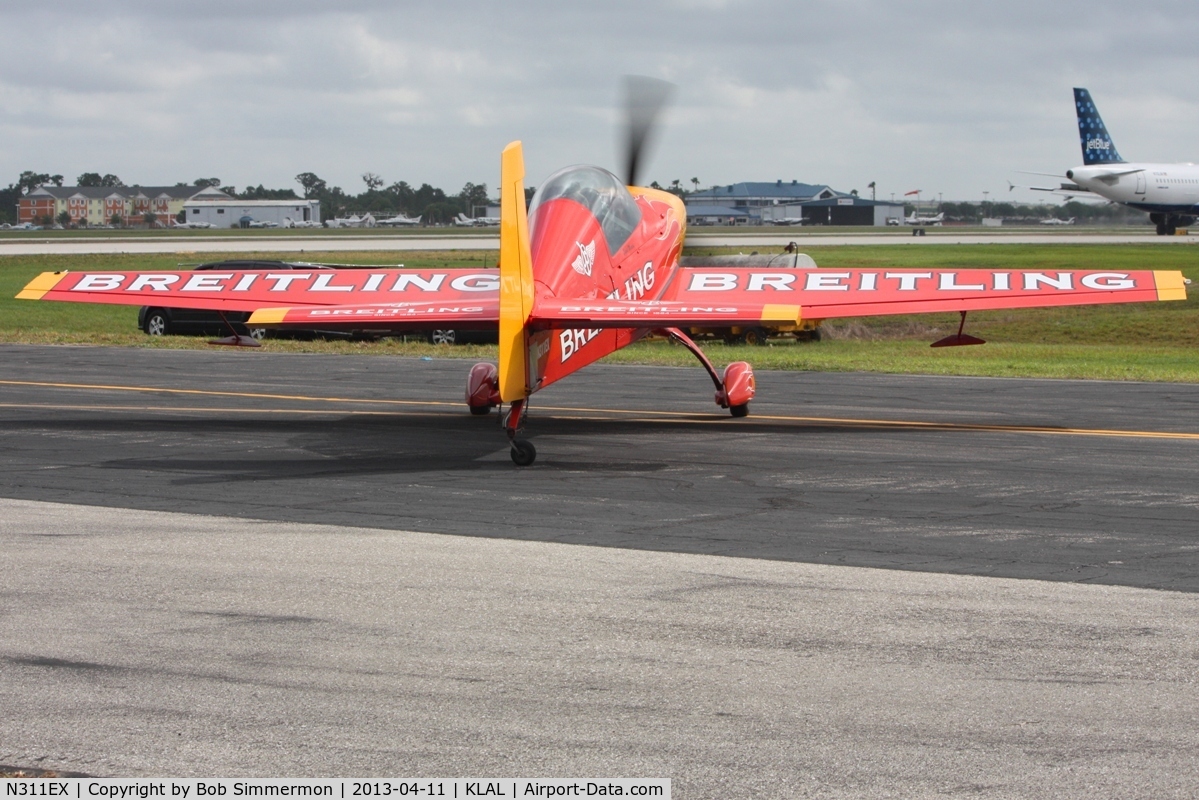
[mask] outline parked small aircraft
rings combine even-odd
[[[918,226],[942,226],[944,219],[944,213],[941,212],[936,215],[919,216],[914,210],[911,215],[905,217],[903,221],[905,225]]]
[[[403,214],[396,214],[395,216],[378,220],[377,224],[381,226],[399,227],[408,226],[419,226],[423,215],[414,218],[410,218]]]
[[[1075,224],[1076,218],[1072,217],[1067,219],[1052,218],[1041,220],[1040,223],[1042,225],[1059,226]]]
[[[737,417],[746,416],[757,389],[751,365],[735,361],[720,372],[683,329],[737,326],[797,326],[804,320],[929,312],[959,312],[959,332],[932,344],[936,347],[984,343],[962,331],[968,310],[1185,300],[1185,282],[1179,271],[952,269],[927,269],[680,266],[687,214],[681,199],[668,192],[636,186],[638,160],[653,118],[666,99],[668,85],[645,80],[630,84],[629,147],[624,180],[597,166],[569,166],[544,179],[526,210],[522,143],[511,142],[501,155],[500,270],[257,270],[43,273],[28,284],[18,298],[250,311],[249,327],[396,330],[445,329],[499,330],[498,364],[478,363],[468,371],[465,401],[472,415],[509,407],[502,419],[516,465],[531,465],[537,453],[521,436],[531,396],[595,361],[655,332],[670,337],[695,355],[714,383],[716,404]]]
[[[197,221],[188,221],[184,222],[172,221],[171,227],[179,229],[207,229],[215,227],[211,222]]]
[[[332,218],[325,221],[324,226],[330,228],[350,228],[375,227],[377,223],[374,217],[368,212],[367,214],[360,216],[356,214],[346,218]]]
[[[323,226],[319,221],[311,220],[294,220],[289,217],[284,217],[283,228],[319,228]]]
[[[500,218],[492,217],[479,217],[471,218],[460,212],[453,221],[453,225],[465,227],[493,227],[501,224]]]

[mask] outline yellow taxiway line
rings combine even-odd
[[[958,423],[905,420],[755,414],[734,423],[740,426],[764,423],[784,423],[833,427],[844,426],[863,428],[1001,433],[1012,433],[1199,441],[1199,433],[1016,425]],[[101,391],[152,393],[341,404],[356,404],[413,407],[460,408],[462,402],[349,398],[153,387],[30,381],[0,380],[1,385]],[[614,415],[630,421],[688,424],[704,422],[732,422],[731,418],[720,415],[710,416],[658,410],[544,406],[537,405],[537,410],[554,419],[595,420],[609,419]],[[331,410],[276,408],[199,407],[0,403],[0,408],[63,410],[138,411],[205,413],[282,414],[329,414]],[[411,412],[344,410],[335,413],[376,416],[410,416]]]

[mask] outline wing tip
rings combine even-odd
[[[1187,300],[1186,282],[1181,271],[1154,271],[1154,279],[1159,301]]]
[[[66,270],[57,272],[43,272],[32,280],[16,295],[16,299],[31,300],[40,300],[58,284],[66,274]]]

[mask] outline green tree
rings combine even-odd
[[[143,215],[143,220],[147,226],[151,228],[155,227],[158,218],[156,214],[152,212],[148,212]]]
[[[367,192],[373,192],[375,191],[384,185],[384,180],[378,174],[371,172],[364,172],[361,177],[367,187]]]
[[[327,189],[327,184],[315,174],[310,172],[306,172],[296,175],[295,180],[304,188],[304,199],[313,198],[318,196]]]
[[[120,214],[113,214],[110,219],[109,224],[115,227],[121,227],[123,224],[123,220]]]
[[[71,216],[68,212],[64,210],[58,214],[56,221],[65,228],[70,226],[72,221]]]
[[[193,185],[200,188],[215,187],[219,187],[222,183],[220,179],[215,177],[213,178],[199,178],[193,181]]]
[[[267,189],[261,184],[256,187],[248,187],[237,196],[243,199],[297,199],[296,193],[290,189]]]
[[[104,187],[123,187],[125,185],[119,177],[113,174],[105,174],[101,179],[100,185]]]
[[[0,190],[0,222],[13,223],[17,221],[17,208],[21,194],[20,187],[16,184],[11,184],[6,188]]]
[[[27,194],[33,190],[49,183],[53,183],[55,178],[59,179],[57,185],[61,186],[62,181],[61,176],[52,176],[46,173],[35,173],[31,171],[24,171],[19,176],[17,185],[21,190],[21,194]]]
[[[476,206],[477,207],[490,205],[486,184],[475,184],[468,181],[459,193],[458,198],[463,213],[473,217]]]
[[[99,173],[91,172],[81,174],[77,178],[76,185],[80,187],[98,187],[102,186],[102,177]]]

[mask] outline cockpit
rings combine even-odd
[[[606,170],[591,166],[572,166],[561,170],[548,178],[536,192],[529,208],[530,226],[537,225],[537,209],[543,204],[556,199],[569,199],[581,204],[592,213],[600,225],[607,243],[609,253],[616,253],[628,239],[641,220],[642,212],[636,201],[622,182],[614,175]]]

